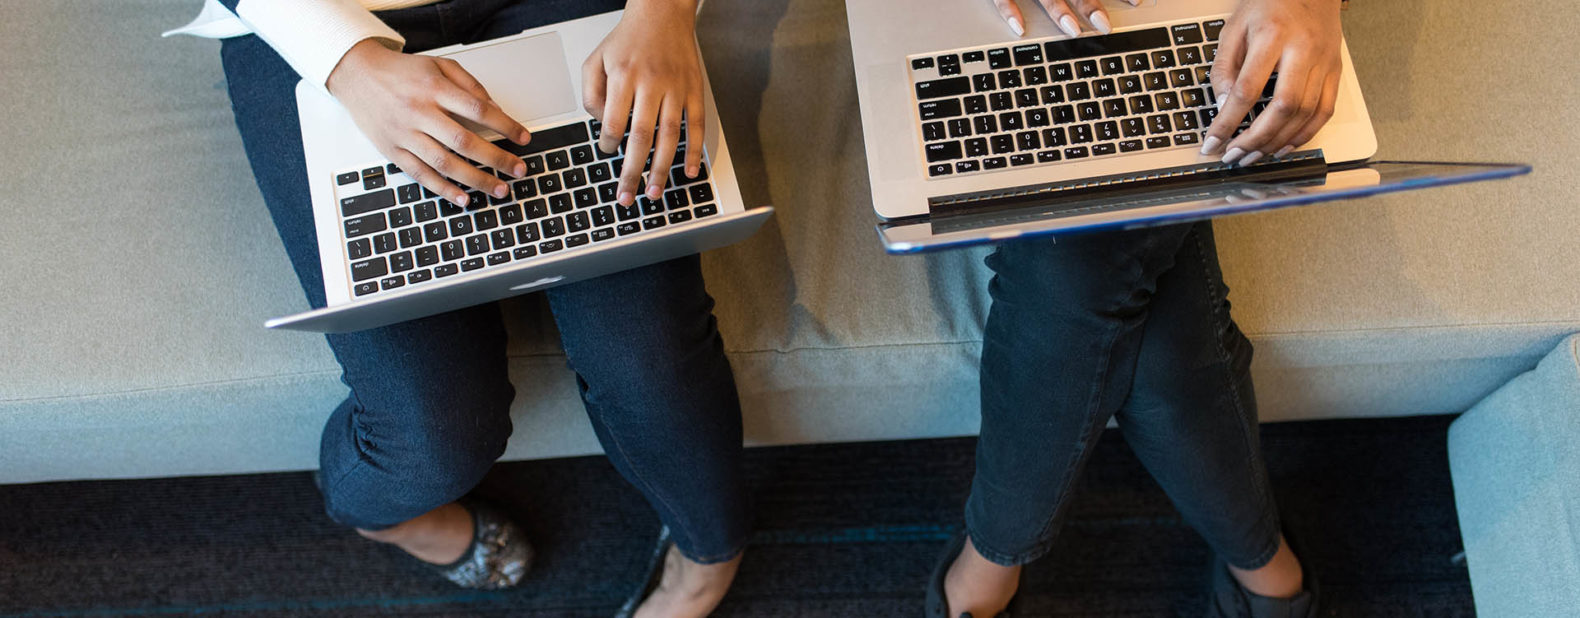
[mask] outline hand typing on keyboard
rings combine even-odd
[[[1080,23],[1083,19],[1099,32],[1106,34],[1112,31],[1111,23],[1099,0],[1038,0],[1039,4],[1053,21],[1069,36],[1078,36],[1081,31]],[[1018,5],[1018,0],[991,0],[1016,36],[1023,36],[1025,31],[1023,15]],[[1124,0],[1134,6],[1139,5],[1140,0]]]
[[[349,111],[357,125],[382,154],[426,188],[461,206],[468,205],[469,197],[454,181],[501,198],[511,191],[502,180],[475,167],[467,158],[520,177],[526,170],[521,160],[486,140],[455,120],[460,117],[495,131],[522,145],[530,139],[526,128],[503,112],[479,83],[454,60],[400,53],[368,38],[352,47],[329,76],[326,87]]]
[[[584,105],[588,113],[603,122],[599,148],[613,154],[628,130],[627,160],[633,162],[621,169],[617,200],[621,206],[631,206],[640,187],[644,166],[640,164],[651,150],[651,173],[647,179],[645,195],[652,200],[663,199],[666,177],[678,147],[684,120],[687,142],[693,146],[685,150],[685,175],[695,179],[700,167],[705,121],[702,69],[694,31],[696,4],[694,0],[630,0],[618,25],[584,63]]]
[[[1223,163],[1248,165],[1268,155],[1281,156],[1311,139],[1332,116],[1342,73],[1340,3],[1333,0],[1244,0],[1222,30],[1220,45],[1210,76],[1220,110],[1203,143],[1203,155],[1222,155]],[[1272,100],[1242,134],[1234,135],[1263,94],[1264,87],[1276,70],[1277,78]]]

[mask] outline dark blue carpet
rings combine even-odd
[[[0,486],[0,616],[309,615],[432,615],[607,616],[637,583],[657,520],[602,457],[500,464],[478,490],[519,516],[541,553],[537,568],[522,587],[510,591],[485,593],[455,590],[395,551],[361,539],[328,521],[306,473]],[[753,449],[747,457],[759,532],[720,616],[920,616],[923,585],[941,544],[957,524],[971,472],[974,439],[954,439]],[[1444,447],[1448,416],[1426,418],[1285,423],[1264,427],[1264,444],[1283,510],[1305,542],[1334,616],[1473,615],[1466,569],[1452,558],[1461,550]],[[1109,431],[1094,455],[1054,553],[1028,570],[1025,615],[1200,615],[1208,548],[1179,518],[1116,433]]]

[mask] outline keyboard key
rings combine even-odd
[[[1144,53],[1138,53],[1125,56],[1125,60],[1126,68],[1132,72],[1141,72],[1149,70],[1151,68],[1148,55]]]
[[[1033,154],[1028,153],[1014,154],[1010,158],[1010,162],[1011,166],[1018,166],[1029,165],[1035,162]]]
[[[662,216],[654,216],[642,220],[643,229],[650,230],[665,226],[666,224],[666,219]]]
[[[477,234],[466,238],[465,242],[468,254],[473,256],[485,253],[490,250],[489,239],[487,234]]]
[[[1140,76],[1130,75],[1126,75],[1118,78],[1118,87],[1120,94],[1129,95],[1139,93],[1143,91],[1142,82]]]
[[[1148,91],[1156,91],[1163,90],[1168,88],[1168,80],[1165,72],[1160,71],[1149,73],[1143,76],[1143,81]]]
[[[1022,66],[1032,64],[1041,64],[1043,61],[1043,50],[1041,44],[1027,44],[1016,46],[1012,48],[1016,66]]]
[[[1162,69],[1173,68],[1177,64],[1172,50],[1166,49],[1151,51],[1151,61],[1155,69]]]
[[[400,248],[409,248],[423,243],[422,231],[418,227],[408,227],[397,232]]]
[[[588,145],[582,145],[571,148],[570,155],[572,163],[579,166],[588,164],[594,161],[595,159],[592,147]]]
[[[440,216],[449,217],[463,213],[464,209],[457,205],[445,200],[441,199],[437,201]]]
[[[575,208],[570,194],[556,194],[549,197],[549,209],[552,214],[562,214]]]
[[[1208,41],[1215,41],[1219,40],[1220,33],[1225,25],[1225,20],[1221,19],[1216,19],[1204,23],[1203,28],[1205,32],[1205,39]]]
[[[944,139],[947,137],[944,123],[940,121],[929,122],[923,123],[922,128],[923,136],[925,141],[936,141]]]
[[[637,199],[636,203],[641,207],[643,214],[648,215],[658,214],[664,211],[665,207],[661,199],[657,201],[652,200],[643,195]]]
[[[1179,100],[1177,94],[1171,91],[1166,91],[1155,94],[1156,109],[1160,111],[1167,111],[1179,109]]]
[[[1098,141],[1107,141],[1116,140],[1120,138],[1118,123],[1113,121],[1095,123],[1094,128],[1094,132]]]
[[[489,266],[495,266],[509,262],[511,259],[511,253],[508,251],[499,251],[501,252],[492,253],[486,256],[486,261]]]
[[[459,270],[458,266],[454,264],[444,264],[433,268],[433,270],[435,277],[440,278],[451,276],[457,274]]]
[[[1093,137],[1090,125],[1075,125],[1068,129],[1069,142],[1072,144],[1081,144],[1093,141]]]
[[[384,254],[398,249],[398,243],[396,236],[393,232],[387,232],[373,237],[373,243],[375,254]]]
[[[1074,63],[1075,69],[1075,74],[1078,78],[1085,79],[1095,78],[1099,76],[1099,72],[1097,62],[1093,60],[1087,60]]]
[[[1062,159],[1061,153],[1057,150],[1046,150],[1037,153],[1037,161],[1040,163],[1056,162]]]
[[[1109,118],[1119,118],[1127,115],[1128,109],[1123,98],[1113,98],[1102,102],[1104,117]]]
[[[1174,114],[1173,119],[1176,130],[1181,131],[1193,131],[1198,129],[1197,117],[1195,113],[1190,111],[1182,111]]]
[[[1173,41],[1176,45],[1188,45],[1197,44],[1203,42],[1203,35],[1201,27],[1193,23],[1191,24],[1180,24],[1172,26],[1171,30]]]
[[[425,242],[432,243],[443,240],[448,237],[448,225],[442,221],[434,221],[423,226]]]
[[[425,282],[431,280],[433,276],[430,270],[424,269],[408,273],[406,277],[408,282],[413,284]]]
[[[1146,131],[1145,122],[1143,118],[1135,117],[1131,117],[1120,120],[1121,126],[1121,130],[1124,137],[1141,137],[1145,135]]]
[[[930,57],[925,57],[923,58],[916,58],[911,61],[912,70],[920,70],[935,67],[934,59]]]
[[[974,160],[966,160],[955,163],[955,170],[960,173],[966,173],[975,172],[980,170],[980,165],[978,161]]]
[[[545,254],[558,251],[564,248],[562,240],[554,239],[556,240],[545,241],[539,244],[538,248],[540,252]]]
[[[590,235],[593,242],[602,242],[614,238],[615,236],[613,228],[602,228],[594,231]]]
[[[1053,65],[1049,66],[1050,78],[1053,82],[1062,82],[1074,79],[1074,71],[1072,65],[1068,63],[1061,64]]]
[[[421,222],[432,221],[438,217],[438,210],[436,202],[431,201],[418,204],[413,207],[416,221]]]
[[[1102,74],[1106,76],[1124,73],[1126,69],[1124,60],[1119,55],[1100,59],[1099,64]]]
[[[948,121],[948,136],[952,138],[957,138],[966,137],[971,135],[971,124],[969,119],[963,118],[956,118]]]
[[[1007,161],[1005,157],[991,157],[983,160],[983,169],[988,170],[1001,169],[1007,167]]]
[[[640,223],[636,222],[621,223],[616,229],[620,236],[624,236],[638,232],[642,230]]]
[[[346,220],[344,224],[345,235],[348,239],[368,234],[382,231],[387,229],[387,221],[383,212],[378,212]]]
[[[973,51],[964,53],[962,56],[963,61],[968,63],[973,62],[981,62],[985,60],[985,55],[983,51]]]
[[[393,190],[388,189],[380,191],[340,199],[342,217],[352,217],[389,207],[395,205],[395,196]]]
[[[1115,144],[1109,143],[1099,143],[1101,144],[1096,144],[1091,147],[1091,152],[1093,156],[1102,156],[1115,154],[1117,151]]]
[[[1200,49],[1196,47],[1185,47],[1177,50],[1179,60],[1181,65],[1197,65],[1203,62]]]
[[[566,216],[566,227],[569,232],[580,232],[588,229],[592,226],[587,212],[579,211]]]
[[[1022,108],[1035,106],[1039,104],[1040,98],[1037,90],[1030,88],[1026,88],[1015,91],[1015,97],[1018,107]]]
[[[1018,150],[1023,151],[1029,151],[1041,149],[1041,141],[1036,131],[1026,131],[1016,134],[1016,145]]]
[[[993,154],[1002,154],[1009,153],[1014,151],[1014,140],[1013,136],[1006,134],[1000,134],[990,138],[991,149]]]
[[[525,219],[520,204],[512,204],[498,209],[499,221],[501,225],[508,226],[514,225],[520,223]]]
[[[356,285],[354,291],[356,296],[361,296],[375,292],[379,290],[378,286],[376,282],[364,282]]]
[[[1005,48],[1000,48],[987,51],[987,59],[991,69],[1000,69],[1010,67],[1013,63],[1009,49]]]
[[[609,206],[602,206],[591,211],[591,216],[594,226],[599,227],[609,226],[616,222],[613,208]]]
[[[469,234],[473,231],[471,218],[464,216],[449,219],[450,236],[458,238],[463,237]]]
[[[546,220],[541,223],[541,229],[543,237],[548,238],[555,238],[564,235],[565,231],[564,221],[557,217]]]
[[[1194,85],[1193,70],[1188,68],[1169,70],[1169,76],[1171,87],[1178,89]]]
[[[1129,105],[1132,114],[1148,114],[1154,111],[1153,101],[1152,97],[1145,95],[1139,95],[1129,98]]]
[[[1168,115],[1164,114],[1159,114],[1147,117],[1147,122],[1150,134],[1168,133],[1173,131],[1172,124]]]
[[[364,190],[375,190],[386,186],[386,177],[381,170],[377,175],[368,176],[364,173],[363,184]]]
[[[479,269],[485,266],[484,258],[478,257],[464,260],[460,262],[461,271],[470,271]]]
[[[941,73],[945,69],[951,67],[958,73],[960,62],[959,56],[955,54],[945,54],[937,57],[937,63]]]
[[[1124,153],[1135,152],[1139,151],[1143,149],[1143,143],[1139,140],[1127,140],[1119,143],[1119,150]]]
[[[988,154],[988,149],[987,138],[978,138],[965,140],[966,154],[971,157],[980,157]]]
[[[537,241],[540,237],[538,223],[532,222],[516,226],[516,231],[518,242],[523,244]]]
[[[1041,137],[1044,147],[1049,148],[1060,147],[1066,145],[1066,136],[1064,128],[1050,128],[1042,131]]]
[[[963,98],[966,113],[971,114],[979,114],[988,111],[986,97],[982,95],[974,95]]]
[[[557,192],[561,189],[561,181],[559,175],[554,173],[549,173],[537,178],[538,191],[543,194],[551,194]]]
[[[711,187],[706,184],[702,184],[693,186],[689,188],[689,194],[692,204],[701,204],[713,201],[713,195]]]
[[[1067,124],[1075,121],[1075,113],[1074,106],[1070,105],[1063,105],[1050,108],[1050,112],[1055,124]]]
[[[358,172],[353,171],[336,175],[336,185],[344,185],[356,182],[359,178]]]
[[[419,267],[428,267],[438,263],[440,260],[438,247],[432,245],[420,247],[414,251],[415,261]]]
[[[1008,111],[1000,114],[998,118],[1000,129],[1007,132],[1020,130],[1023,126],[1023,115],[1018,111]]]
[[[636,204],[626,206],[615,204],[617,216],[621,221],[627,221],[641,217],[640,207]]]
[[[1048,77],[1046,67],[1042,66],[1032,66],[1024,69],[1023,72],[1024,83],[1029,86],[1038,86],[1048,83]]]
[[[1146,139],[1146,145],[1148,149],[1165,148],[1171,146],[1171,141],[1169,137],[1165,136],[1161,136],[1157,137],[1150,137]]]
[[[422,198],[421,190],[419,185],[415,183],[409,183],[401,186],[397,188],[397,195],[400,203],[405,204],[418,201]]]
[[[1067,99],[1071,101],[1079,101],[1091,98],[1091,92],[1088,84],[1083,82],[1077,82],[1066,85],[1066,91]]]
[[[413,269],[415,265],[412,253],[409,251],[402,251],[388,256],[389,265],[391,272],[398,273]]]
[[[1070,147],[1064,149],[1063,154],[1066,159],[1075,159],[1086,158],[1089,154],[1088,148],[1084,146],[1078,147]]]
[[[1102,115],[1101,105],[1094,101],[1088,101],[1077,105],[1077,114],[1080,120],[1085,121],[1091,121],[1100,119]]]
[[[593,207],[599,203],[595,189],[589,187],[577,190],[573,194],[573,198],[577,209],[583,209]]]
[[[689,206],[690,202],[687,191],[683,189],[673,189],[665,192],[664,199],[666,206],[669,210],[677,210]]]
[[[1216,61],[1216,53],[1218,48],[1218,44],[1204,45],[1202,49],[1203,62],[1210,63]]]
[[[370,241],[366,238],[350,241],[347,245],[347,255],[349,259],[356,260],[368,257],[372,254],[372,246]]]
[[[1205,91],[1201,89],[1188,89],[1181,93],[1181,102],[1184,107],[1199,107],[1207,104],[1207,100]]]
[[[958,116],[962,114],[961,103],[959,99],[946,99],[942,100],[926,101],[919,104],[919,112],[922,120],[930,120]]]
[[[1197,133],[1181,133],[1173,136],[1173,142],[1175,146],[1193,145],[1198,143],[1199,139]]]
[[[457,260],[465,257],[465,243],[459,239],[454,239],[440,243],[441,258],[447,262]]]
[[[914,85],[918,101],[969,94],[971,85],[970,79],[963,77],[952,77],[936,80],[920,82]]]
[[[998,127],[996,117],[991,115],[983,115],[972,118],[976,134],[984,135],[998,132]]]
[[[382,257],[378,257],[370,259],[351,263],[351,274],[354,282],[359,282],[383,276],[388,273],[388,268],[386,260]]]
[[[928,163],[933,163],[961,158],[963,155],[960,141],[948,141],[946,142],[926,144],[925,149],[926,155]]]
[[[1044,105],[1049,105],[1061,103],[1065,101],[1063,88],[1055,84],[1050,86],[1045,86],[1041,88],[1041,100]]]
[[[1091,85],[1094,97],[1099,98],[1106,98],[1118,95],[1114,79],[1100,79],[1093,81]]]
[[[523,246],[513,249],[513,255],[514,259],[519,260],[525,259],[536,256],[538,254],[538,250],[536,246]]]
[[[489,205],[488,196],[479,191],[472,191],[467,194],[469,199],[466,208],[468,210],[475,210],[483,208]]]
[[[989,104],[992,111],[1002,111],[1013,107],[1013,100],[1010,92],[996,92],[989,95]]]
[[[1020,87],[1022,84],[1019,71],[1015,70],[1007,70],[998,72],[998,80],[1001,88],[1007,89]]]
[[[405,285],[405,278],[397,276],[398,277],[391,277],[380,280],[380,285],[383,290],[388,290],[401,287]]]
[[[670,224],[679,224],[691,220],[692,217],[689,211],[682,210],[668,213],[668,220]]]
[[[1026,126],[1032,128],[1045,127],[1049,125],[1051,120],[1046,109],[1037,108],[1025,111],[1025,116]]]
[[[525,216],[529,220],[533,220],[543,218],[549,214],[546,199],[535,199],[523,203],[522,205]]]
[[[493,250],[501,250],[515,245],[515,235],[514,230],[506,228],[493,231],[489,236]]]
[[[556,151],[544,155],[545,162],[548,170],[552,171],[556,171],[570,166],[570,159],[567,151]]]
[[[562,179],[565,187],[571,189],[584,186],[587,182],[585,171],[579,168],[574,168],[563,172]]]

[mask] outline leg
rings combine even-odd
[[[1255,592],[1268,596],[1290,596],[1300,591],[1300,564],[1280,541],[1279,522],[1259,444],[1258,421],[1250,373],[1251,345],[1230,318],[1230,307],[1218,263],[1211,223],[1198,223],[1184,242],[1175,267],[1161,278],[1144,332],[1131,395],[1116,417],[1128,443],[1187,520],[1232,567],[1248,575],[1240,579]]]
[[[371,532],[390,529],[441,508],[471,489],[501,453],[511,428],[507,410],[514,393],[505,373],[504,334],[496,306],[489,305],[369,331],[327,337],[353,393],[330,417],[322,439],[321,478],[328,512],[336,521]],[[324,297],[293,94],[297,75],[256,36],[226,40],[222,53],[237,122],[257,181],[304,289],[313,305],[322,306]]]
[[[677,615],[703,615],[722,597],[749,532],[740,469],[742,434],[739,405],[732,375],[702,279],[699,256],[690,256],[549,290],[548,294],[572,369],[577,373],[585,405],[601,443],[619,472],[642,492],[673,534],[678,553],[694,565],[719,565],[717,569],[698,571],[709,584],[705,601]]]
[[[1142,331],[1158,277],[1171,267],[1186,230],[1176,227],[1079,235],[1052,241],[1007,242],[987,259],[995,274],[989,288],[994,301],[986,326],[982,363],[982,421],[976,474],[965,511],[970,543],[945,578],[952,616],[963,610],[991,616],[1001,609],[1014,589],[1018,567],[1044,554],[1056,533],[1070,492],[1097,436],[1128,394]]]

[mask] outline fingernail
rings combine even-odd
[[[699,166],[688,166],[686,169],[686,175],[690,178],[694,178],[698,175],[699,171]]]
[[[1077,22],[1069,15],[1062,15],[1059,20],[1059,25],[1062,30],[1071,36],[1078,36],[1080,33],[1080,28]]]
[[[519,136],[518,141],[523,144],[529,142],[531,137],[529,132],[525,131],[522,131]]]
[[[662,190],[660,186],[656,185],[649,185],[647,193],[647,197],[654,200],[661,199],[662,195]]]
[[[620,204],[628,206],[634,201],[634,195],[629,191],[621,191],[617,199]]]
[[[1201,150],[1201,154],[1206,155],[1210,155],[1217,151],[1222,144],[1222,140],[1215,136],[1208,136],[1204,142]]]
[[[1011,29],[1015,34],[1016,36],[1020,36],[1024,35],[1024,28],[1020,20],[1015,17],[1011,17],[1007,20]]]
[[[458,193],[450,198],[452,202],[459,206],[465,207],[468,204],[470,197],[463,193]]]
[[[524,177],[526,172],[526,168],[524,163],[517,163],[512,169],[512,175],[518,178]]]
[[[509,187],[504,184],[498,184],[492,192],[492,193],[495,198],[505,198],[509,193]]]
[[[1248,166],[1261,159],[1265,155],[1259,151],[1253,151],[1246,156],[1240,161],[1240,165],[1244,166]]]
[[[1095,28],[1100,32],[1104,34],[1108,34],[1112,32],[1112,27],[1107,17],[1105,12],[1100,10],[1090,13],[1089,18]]]
[[[1137,6],[1137,8],[1140,4],[1140,0],[1127,0],[1127,2],[1133,6]]]
[[[1286,146],[1277,151],[1274,156],[1276,158],[1281,158],[1290,153],[1294,149],[1294,145],[1286,145]]]
[[[1244,155],[1244,151],[1240,148],[1236,147],[1237,148],[1232,148],[1221,158],[1221,162],[1226,165],[1231,165],[1238,160]]]

